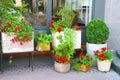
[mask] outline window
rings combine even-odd
[[[22,2],[28,3],[27,9],[28,7],[28,13],[30,13],[26,15],[26,19],[33,25],[40,26],[45,26],[46,24],[46,6],[47,0],[22,0]]]
[[[73,22],[73,24],[77,24],[76,23],[80,25],[85,25],[91,20],[92,8],[92,0],[53,0],[53,6],[52,7],[53,11],[52,9],[53,13],[53,18],[58,18],[56,17],[55,16],[57,11],[59,11],[62,7],[67,6],[71,8],[73,11],[74,9],[74,11],[76,14],[75,18]]]

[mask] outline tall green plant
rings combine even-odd
[[[106,43],[107,40],[109,36],[109,32],[110,33],[108,28],[105,22],[102,20],[98,18],[96,18],[92,20],[87,24],[86,35],[88,43],[101,44]]]
[[[61,9],[58,13],[58,15],[62,16],[62,20],[64,23],[65,25],[66,23],[66,27],[70,27],[72,24],[73,20],[75,16],[75,12],[74,14],[73,10],[69,9],[71,8],[65,7]]]
[[[60,40],[64,38],[61,38],[61,35],[58,39],[63,42],[56,47],[54,47],[54,56],[53,57],[57,62],[62,63],[70,63],[74,53],[74,46],[73,48],[74,44],[74,39],[73,41],[74,34],[74,30],[68,28],[67,27],[64,31],[65,36],[64,34],[65,40]]]

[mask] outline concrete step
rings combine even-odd
[[[114,53],[115,57],[113,60],[112,65],[112,70],[113,68],[115,72],[116,71],[119,75],[120,73],[120,59],[117,54],[117,52]]]
[[[117,50],[117,55],[120,59],[120,50]]]

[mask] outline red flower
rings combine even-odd
[[[21,47],[23,44],[21,41],[20,43]]]
[[[53,20],[50,21],[51,23],[55,21]]]
[[[76,27],[76,30],[82,30],[82,27]]]
[[[101,57],[104,57],[105,56],[103,52],[102,54],[98,55]]]
[[[95,50],[97,51],[94,51],[94,55],[97,56],[99,52],[99,50]]]
[[[27,36],[25,40],[27,42],[30,40]]]
[[[59,25],[62,27],[64,27],[64,25],[62,24]]]
[[[100,49],[103,51],[104,52],[108,49],[105,47]]]
[[[56,55],[52,57],[54,58],[52,59],[57,59],[57,55]]]
[[[22,24],[26,24],[25,23],[24,19],[21,19]]]
[[[79,55],[79,57],[85,56],[84,55],[84,53],[82,51]]]
[[[61,32],[61,28],[59,28],[56,30],[60,33]]]
[[[21,37],[19,37],[19,41],[22,42],[23,40],[23,38]]]
[[[7,26],[10,27],[13,25],[11,23],[7,23]]]
[[[23,29],[19,26],[18,25],[15,29],[15,30],[19,30],[18,31]]]
[[[64,63],[68,61],[67,57],[62,57],[58,58],[58,61]]]
[[[51,26],[49,27],[54,28],[54,25],[52,24],[49,25]]]

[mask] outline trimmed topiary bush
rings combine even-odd
[[[92,20],[87,24],[86,35],[86,36],[88,43],[101,44],[107,43],[106,42],[109,36],[109,32],[110,33],[108,28],[105,22],[102,20],[98,18],[96,18]]]

